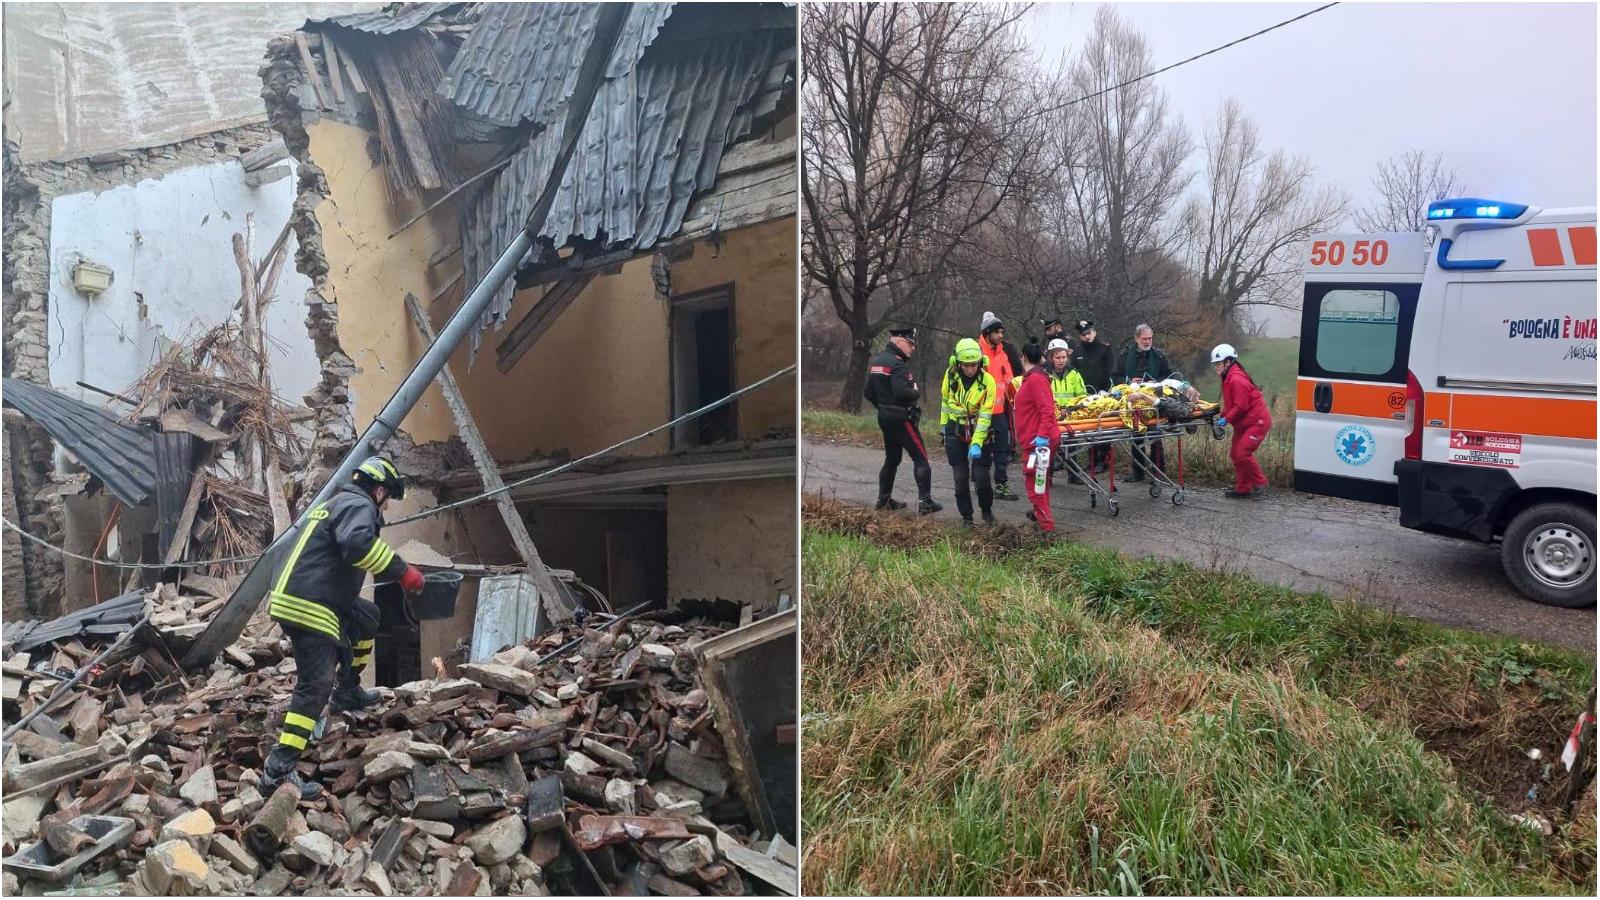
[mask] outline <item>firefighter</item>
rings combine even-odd
[[[871,360],[863,396],[876,407],[878,421],[884,442],[885,460],[879,474],[879,495],[876,508],[882,510],[904,509],[906,505],[892,499],[892,494],[896,472],[903,454],[910,455],[919,496],[918,513],[926,515],[943,509],[931,497],[931,470],[918,426],[920,418],[920,392],[907,361],[916,347],[914,327],[890,329],[890,339],[885,349]]]
[[[1210,354],[1213,367],[1222,383],[1223,416],[1216,420],[1219,425],[1233,424],[1234,432],[1229,456],[1235,467],[1235,487],[1223,493],[1229,499],[1251,499],[1260,497],[1268,491],[1268,481],[1254,455],[1273,425],[1268,408],[1257,385],[1239,362],[1235,348],[1230,344],[1224,343],[1216,346]]]
[[[985,368],[994,379],[997,389],[993,411],[990,451],[993,461],[995,498],[1012,502],[1020,498],[1009,486],[1008,465],[1014,447],[1011,402],[1014,396],[1014,378],[1021,375],[1022,365],[1016,346],[1005,339],[1005,325],[994,313],[985,311],[981,320],[978,343],[985,358]]]
[[[991,456],[987,446],[991,438],[992,410],[997,387],[992,376],[983,368],[984,358],[976,339],[964,338],[957,342],[950,364],[942,380],[941,426],[948,460],[954,475],[957,507],[965,525],[973,525],[973,508],[969,481],[975,483],[979,508],[984,522],[991,525],[997,522],[992,512]]]
[[[1087,395],[1087,389],[1081,373],[1072,366],[1070,345],[1063,338],[1055,338],[1050,341],[1047,348],[1047,369],[1059,421],[1063,409],[1078,399]],[[1063,454],[1056,454],[1052,469],[1064,469]],[[1069,476],[1069,483],[1079,484],[1082,480],[1074,473]],[[1074,455],[1080,464],[1084,461],[1081,455]]]
[[[269,614],[289,636],[296,665],[296,683],[277,744],[266,758],[259,786],[268,793],[284,783],[294,784],[306,799],[319,793],[322,786],[301,776],[295,768],[331,698],[334,712],[356,711],[376,703],[380,695],[360,687],[360,672],[371,661],[378,622],[377,606],[357,596],[367,574],[381,581],[397,581],[406,593],[420,593],[424,583],[423,573],[400,558],[378,534],[383,525],[381,513],[388,500],[404,498],[405,482],[396,467],[381,455],[363,461],[347,484],[309,512],[305,526],[275,578],[269,597]]]

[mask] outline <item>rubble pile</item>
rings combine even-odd
[[[269,624],[250,628],[200,679],[151,667],[148,647],[84,679],[73,698],[7,737],[4,764],[5,892],[61,889],[129,894],[315,895],[792,894],[796,890],[795,849],[780,836],[754,834],[700,680],[695,647],[730,627],[708,619],[617,619],[597,625],[570,626],[451,672],[435,659],[435,678],[383,690],[385,700],[367,711],[328,717],[301,767],[327,789],[306,803],[288,786],[266,796],[256,786],[261,764],[277,737],[295,674],[286,639]],[[73,872],[49,872],[17,863],[24,857]]]

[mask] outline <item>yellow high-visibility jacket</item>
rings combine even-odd
[[[970,442],[983,446],[988,436],[996,400],[997,388],[993,376],[981,368],[969,386],[957,367],[951,366],[946,372],[942,380],[941,428],[955,422],[969,438]]]

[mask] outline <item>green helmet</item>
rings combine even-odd
[[[370,491],[373,487],[382,486],[386,488],[389,496],[397,500],[404,498],[405,488],[405,480],[396,467],[385,456],[373,456],[364,461],[357,469],[353,475],[354,480]]]
[[[977,341],[971,338],[964,338],[956,343],[954,357],[957,362],[965,364],[980,363],[984,360],[982,351]]]

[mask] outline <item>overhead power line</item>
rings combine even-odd
[[[1151,78],[1261,36],[1341,4],[1336,0],[1189,57],[1092,93],[1037,110],[1021,118],[1032,118],[1058,111]],[[887,58],[883,51],[863,34],[856,32],[856,41],[904,83],[913,89],[925,101],[949,109],[945,102],[928,94],[926,90],[898,64]]]

